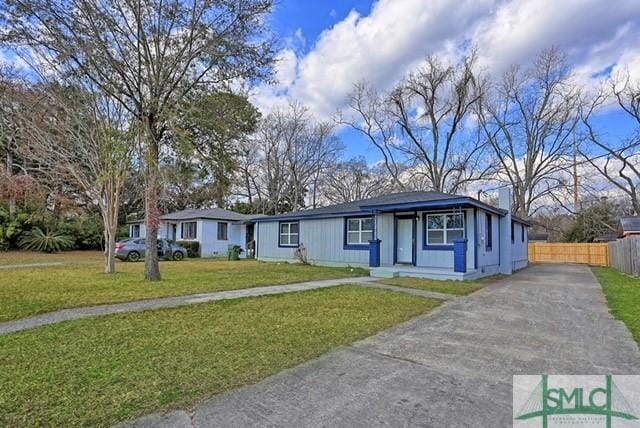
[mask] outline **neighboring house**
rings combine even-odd
[[[529,243],[533,243],[537,242],[544,243],[548,242],[549,236],[549,234],[545,232],[535,232],[529,231],[528,237]]]
[[[617,232],[610,232],[602,234],[594,239],[594,242],[601,243],[616,241],[617,239]]]
[[[241,254],[242,257],[254,257],[254,222],[250,220],[255,216],[244,215],[232,211],[216,208],[211,209],[187,210],[171,213],[161,216],[161,222],[158,237],[176,241],[196,241],[200,243],[200,250],[202,257],[227,256],[229,245],[238,245],[244,250]],[[134,238],[147,236],[144,221],[129,222],[130,237]]]
[[[640,216],[636,216],[634,217],[623,217],[619,219],[617,230],[617,238],[624,238],[628,236],[636,235],[640,235]]]
[[[326,265],[370,267],[372,276],[414,276],[441,279],[471,279],[500,273],[509,274],[514,270],[526,267],[528,263],[527,229],[531,224],[510,214],[511,196],[509,189],[500,189],[500,209],[470,197],[431,192],[405,192],[331,206],[256,219],[257,257],[265,261],[298,261],[301,254],[311,263]]]

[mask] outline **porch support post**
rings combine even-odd
[[[373,239],[369,243],[369,267],[380,267],[380,242],[382,242],[378,239],[377,226],[377,213],[375,210],[373,213]]]
[[[467,239],[453,239],[454,255],[454,272],[463,273],[467,272]]]

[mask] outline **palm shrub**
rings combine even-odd
[[[35,227],[21,238],[20,243],[20,247],[24,249],[50,253],[57,252],[70,247],[74,244],[72,238],[57,231]]]

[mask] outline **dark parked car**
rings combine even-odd
[[[145,238],[131,238],[118,242],[116,245],[116,257],[121,260],[128,261],[138,261],[144,257],[145,253]],[[182,260],[187,257],[187,250],[183,247],[167,240],[163,239],[158,239],[158,254],[159,258],[167,260]]]

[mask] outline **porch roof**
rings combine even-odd
[[[361,205],[362,210],[373,213],[396,212],[419,210],[444,209],[451,208],[470,208],[477,207],[500,216],[504,216],[508,211],[484,203],[473,198],[464,197],[449,198],[442,200],[437,200],[395,201],[391,203],[373,204]]]

